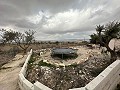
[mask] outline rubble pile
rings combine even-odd
[[[41,82],[42,83],[50,88],[54,90],[67,90],[73,88],[79,88],[84,86],[90,82],[92,80],[108,66],[109,64],[110,57],[107,55],[93,55],[93,56],[88,58],[88,60],[79,64],[77,64],[66,66],[62,66],[58,67],[52,66],[49,67],[48,65],[44,64],[33,64],[31,65],[30,63],[31,66],[28,65],[29,69],[27,70],[27,74],[26,78],[31,82],[33,83],[37,81]]]

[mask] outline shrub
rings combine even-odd
[[[42,60],[37,64],[40,66],[45,66],[50,67],[54,67],[56,66],[49,63],[43,62],[43,60]]]

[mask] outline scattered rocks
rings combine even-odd
[[[110,60],[109,56],[105,55],[101,55],[97,56],[95,55],[93,56],[88,58],[88,60],[79,64],[74,66],[70,65],[70,66],[55,67],[41,66],[37,65],[37,68],[35,65],[30,69],[27,70],[27,77],[26,77],[30,82],[35,83],[33,82],[38,81],[49,87],[54,90],[67,90],[71,88],[79,88],[84,86],[88,83],[93,79],[109,65],[109,60]]]

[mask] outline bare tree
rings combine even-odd
[[[32,42],[35,41],[35,36],[34,38],[35,31],[31,30],[27,31],[24,32],[26,33],[22,33],[15,31],[11,31],[13,30],[6,31],[5,29],[3,30],[2,28],[3,33],[4,32],[2,36],[2,41],[3,39],[4,43],[14,43],[21,48],[24,52],[25,53]]]

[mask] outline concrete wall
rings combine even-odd
[[[34,90],[34,85],[25,78],[26,74],[27,66],[28,61],[29,61],[32,54],[32,48],[30,52],[29,52],[25,62],[19,74],[19,80],[18,84],[19,84],[21,90]]]
[[[117,60],[114,62],[109,66],[101,73],[94,79],[84,87],[83,88],[69,89],[72,90],[115,90],[115,89],[117,85],[120,81],[120,60]]]
[[[85,86],[86,90],[115,90],[115,89],[117,85],[120,81],[120,60],[117,60],[109,66],[101,73],[94,79],[88,84]]]
[[[51,89],[39,82],[36,82],[33,84],[30,82],[25,78],[26,76],[27,65],[29,60],[30,60],[32,53],[32,48],[30,52],[29,52],[24,64],[19,74],[19,82],[18,83],[21,90],[53,90]],[[43,49],[39,52],[41,52],[45,53],[46,51],[46,49],[43,50]]]
[[[119,82],[120,82],[120,60],[117,60],[114,62],[109,66],[101,73],[94,79],[84,87],[80,88],[68,89],[71,90],[114,90]],[[51,89],[39,82],[38,81],[33,84],[30,82],[25,78],[26,74],[27,66],[28,61],[29,61],[32,54],[32,49],[28,54],[28,56],[19,74],[19,85],[21,90],[53,90]]]
[[[37,81],[38,82],[34,83],[34,90],[53,90],[49,88],[41,83]]]

